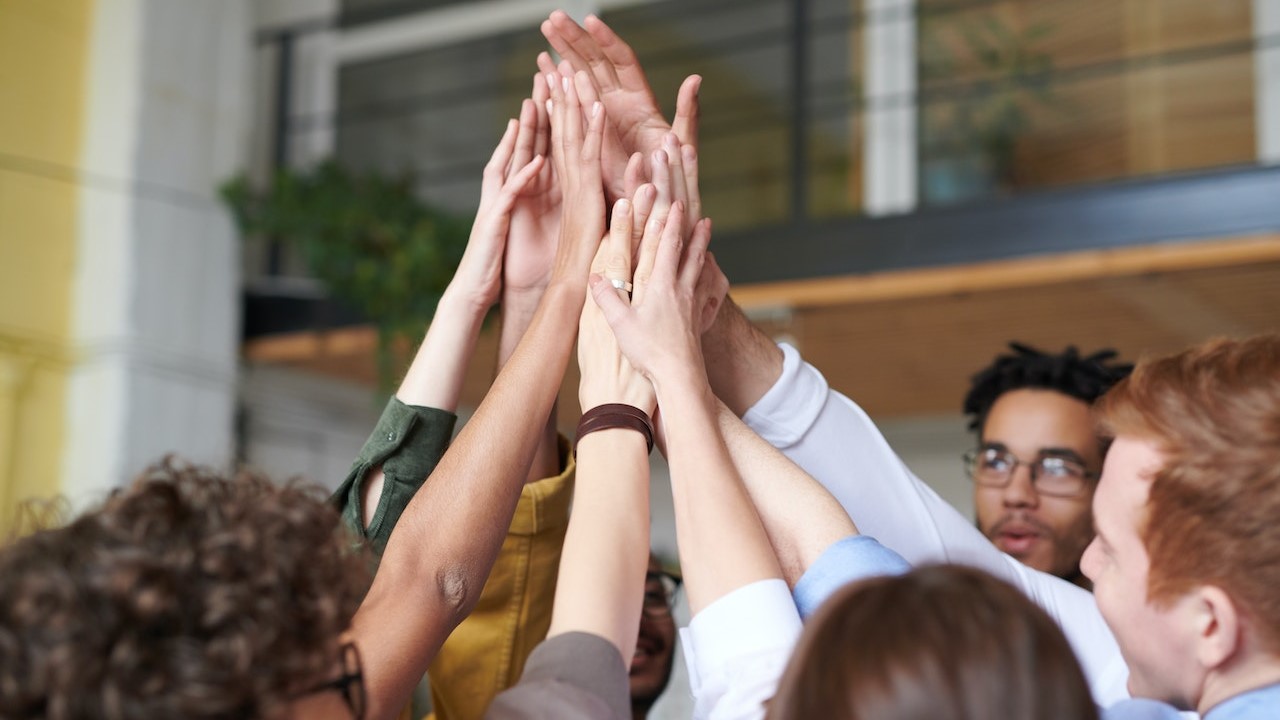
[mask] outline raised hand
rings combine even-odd
[[[579,72],[572,81],[557,74],[548,76],[551,108],[552,158],[564,197],[560,236],[553,265],[550,283],[561,283],[574,290],[582,288],[604,231],[604,196],[601,176],[600,151],[606,112],[600,101],[593,101],[584,116],[579,96],[594,97],[594,89],[585,73]]]
[[[688,243],[683,242],[683,219],[685,210],[681,202],[672,205],[664,222],[656,223],[651,219],[647,226],[633,278],[633,291],[630,304],[620,297],[609,280],[598,274],[591,276],[592,294],[613,331],[623,352],[632,365],[653,383],[660,393],[663,379],[689,372],[703,374],[700,340],[701,312],[697,310],[696,292],[711,234],[710,219],[703,219],[695,228]]]
[[[696,152],[692,146],[681,143],[675,133],[667,132],[662,139],[662,148],[651,153],[649,173],[656,191],[654,215],[664,218],[672,203],[679,202],[685,209],[683,224],[686,242],[702,217],[702,208],[698,183]]]
[[[545,153],[524,152],[523,148],[534,140],[523,123],[526,112],[522,109],[522,121],[510,120],[503,136],[484,169],[479,206],[467,246],[450,286],[450,291],[460,294],[481,313],[494,304],[501,288],[504,252],[516,202],[547,164]]]
[[[656,405],[656,397],[651,383],[637,371],[622,354],[614,335],[595,301],[587,301],[584,306],[580,321],[578,355],[581,377],[579,397],[583,411],[608,403],[625,403],[641,409],[652,416]],[[615,290],[624,302],[629,302],[625,287],[631,285],[632,243],[632,227],[645,227],[651,203],[624,199],[615,203],[608,236],[602,243],[592,266],[592,273],[601,275],[610,285],[625,284],[624,288]],[[643,186],[637,190],[637,196],[652,195],[652,186]]]
[[[699,107],[697,98],[702,78],[694,74],[685,79],[678,93],[674,123],[667,123],[633,50],[604,23],[592,14],[585,19],[585,30],[562,11],[555,11],[542,25],[541,30],[551,45],[574,70],[587,72],[608,112],[621,144],[620,152],[611,151],[607,142],[604,155],[606,180],[614,193],[621,183],[621,174],[631,153],[639,152],[646,155],[660,148],[664,134],[674,130],[682,143],[697,146]]]
[[[516,199],[511,212],[510,239],[503,265],[503,303],[522,303],[530,308],[535,307],[549,279],[560,228],[562,196],[551,163],[544,163]],[[550,143],[550,121],[546,105],[550,95],[546,77],[537,74],[534,78],[531,99],[524,101],[521,109],[519,139],[511,162],[514,167],[529,157],[546,156]]]

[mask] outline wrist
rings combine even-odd
[[[579,444],[584,439],[603,432],[618,430],[628,430],[643,440],[647,452],[651,451],[654,443],[655,432],[652,420],[648,412],[632,405],[621,403],[610,403],[593,407],[584,412],[575,432],[574,455],[577,455]]]
[[[438,303],[436,314],[445,313],[451,313],[461,317],[468,317],[482,320],[493,305],[495,298],[482,294],[460,289],[451,283],[442,294]]]

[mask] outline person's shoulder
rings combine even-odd
[[[1182,720],[1185,716],[1172,706],[1154,700],[1133,698],[1121,701],[1101,711],[1101,720]]]

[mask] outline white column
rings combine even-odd
[[[864,146],[864,211],[873,216],[894,214],[912,211],[918,203],[917,160],[917,108],[913,99],[916,89],[916,25],[914,0],[864,0],[865,23],[864,103],[866,108]]]
[[[1255,55],[1255,99],[1257,150],[1259,162],[1263,164],[1280,164],[1280,3],[1275,0],[1253,0],[1254,36],[1260,45]]]
[[[117,0],[95,6],[82,164],[83,175],[73,308],[74,364],[68,394],[68,431],[63,463],[63,490],[77,504],[90,501],[166,453],[178,453],[196,461],[224,464],[231,460],[238,346],[239,244],[217,194],[218,185],[242,167],[248,138],[251,25],[247,0],[175,3],[164,0]]]

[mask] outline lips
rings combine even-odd
[[[650,635],[642,632],[638,638],[634,654],[631,663],[631,669],[632,675],[638,671],[643,671],[648,664],[657,657],[662,648],[662,644]]]
[[[1046,539],[1048,535],[1045,528],[1039,524],[1024,518],[1007,517],[996,524],[992,529],[991,537],[994,543],[1004,552],[1015,557],[1025,556],[1040,542]]]

